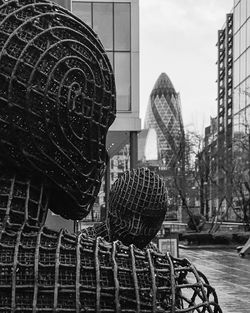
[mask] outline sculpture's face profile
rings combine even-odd
[[[0,22],[0,158],[6,166],[13,167],[26,174],[44,178],[49,182],[52,195],[50,206],[53,211],[67,218],[80,219],[87,215],[95,199],[100,187],[101,179],[105,166],[107,154],[105,146],[106,134],[115,117],[115,85],[111,67],[102,45],[91,29],[67,11],[49,1],[36,2],[36,0],[8,1],[0,0],[1,12],[4,12]]]
[[[110,231],[112,239],[120,239],[124,244],[128,245],[132,243],[140,248],[144,248],[155,236],[160,229],[166,213],[167,207],[167,194],[165,185],[162,179],[152,171],[144,168],[140,168],[126,173],[115,182],[111,189],[110,193],[109,214],[108,218]]]

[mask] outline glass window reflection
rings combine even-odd
[[[117,97],[117,109],[121,111],[127,111],[131,109],[130,104],[130,93],[131,87],[130,80],[130,53],[122,52],[118,52],[113,56],[115,57],[114,61],[116,83]]]
[[[247,47],[250,47],[250,18],[247,20],[246,26],[247,30],[247,37],[246,35],[247,39],[247,42],[246,43]],[[249,8],[250,6],[250,0],[249,2]],[[249,15],[250,17],[250,12],[249,11]]]
[[[239,4],[235,7],[234,16],[234,31],[237,32],[238,28],[239,30],[240,24],[240,6]]]
[[[239,83],[239,76],[240,66],[240,62],[238,58],[234,64],[234,73],[233,77],[234,81],[234,86],[236,87]]]
[[[115,3],[114,6],[114,32],[115,40],[114,42],[116,51],[126,51],[130,50],[131,31],[130,30],[130,4],[128,3]]]
[[[103,44],[105,49],[109,50],[113,50],[113,16],[112,3],[94,3],[93,6],[93,28],[100,38],[100,39]]]
[[[235,112],[237,113],[239,110],[239,102],[240,98],[239,100],[240,95],[239,91],[239,87],[238,87],[234,89],[233,101],[234,111]]]
[[[248,0],[247,2],[247,17],[249,17],[250,15],[250,3]]]
[[[241,25],[246,21],[247,5],[247,1],[250,1],[248,0],[241,0],[240,4],[241,8],[241,14],[240,12],[241,16]]]
[[[239,110],[241,110],[245,108],[246,93],[245,84],[244,82],[243,84],[241,84],[239,89],[240,95]]]
[[[247,55],[247,65],[246,72],[247,70],[246,75],[249,76],[250,76],[250,47],[249,47],[246,53]]]
[[[240,53],[240,33],[239,31],[236,35],[235,33],[234,40],[234,47],[233,45],[234,51],[234,59],[237,59],[239,57]]]
[[[72,10],[73,14],[74,14],[78,17],[85,23],[89,26],[91,27],[92,26],[91,19],[91,3],[82,2],[78,2],[74,1],[72,3]]]
[[[247,106],[250,105],[250,77],[249,77],[246,82],[246,93],[247,97],[246,98],[246,104]],[[250,118],[249,120],[249,126],[250,124]]]
[[[246,48],[246,25],[248,24],[244,24],[240,30],[240,53],[242,53]]]
[[[244,80],[246,76],[246,53],[245,53],[241,55],[240,60],[240,82]]]

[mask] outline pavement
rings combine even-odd
[[[215,289],[217,293],[220,305],[222,309],[223,313],[250,313],[250,257],[249,255],[242,259],[238,254],[236,250],[232,249],[207,249],[179,249],[180,257],[186,257],[190,261],[202,272],[206,275],[210,283]]]

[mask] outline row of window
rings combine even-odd
[[[248,16],[249,18],[250,14],[250,1],[248,0],[243,0],[239,1],[235,1],[234,8],[234,32],[236,33],[239,29],[245,22]]]
[[[249,105],[246,109],[242,110],[235,115],[234,118],[234,133],[242,133],[244,134],[249,133],[250,115],[250,107]]]
[[[131,47],[131,37],[130,24],[131,26],[130,17],[130,3],[110,3],[106,2],[102,3],[93,3],[89,2],[73,1],[72,5],[72,9],[73,13],[83,20],[87,24],[97,33],[103,44],[106,51],[130,51]]]
[[[234,75],[233,73],[234,79],[234,87],[236,87],[241,83],[248,77],[250,76],[250,45],[247,50],[234,62]]]
[[[72,12],[76,15],[92,28],[97,34],[103,44],[109,58],[114,71],[115,77],[117,97],[117,111],[131,111],[131,8],[130,3],[91,2],[85,2],[76,0],[72,2]]]
[[[245,108],[245,107],[250,105],[250,76],[248,79],[243,82],[237,87],[234,90],[234,100],[233,98],[234,106],[234,113],[236,113]],[[249,119],[249,123],[250,125],[250,121]]]
[[[249,46],[250,48],[250,16],[249,18],[239,31],[234,35],[234,57],[235,61]]]

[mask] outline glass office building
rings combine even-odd
[[[234,133],[249,133],[250,119],[250,0],[234,0],[234,54],[233,58],[234,66],[233,72],[234,99]]]

